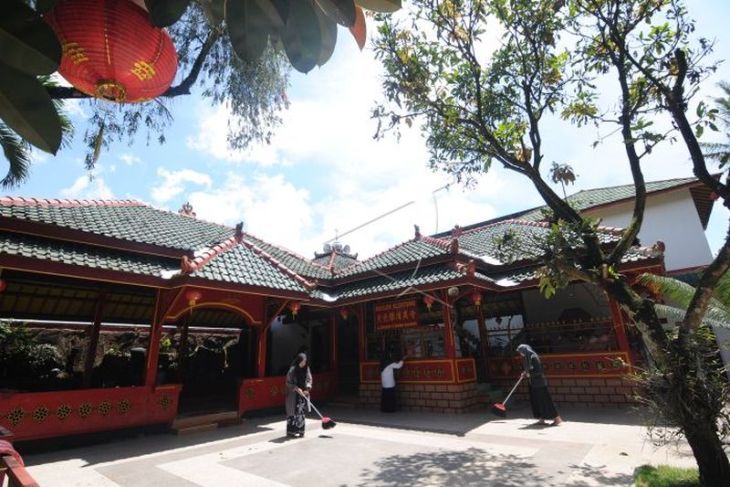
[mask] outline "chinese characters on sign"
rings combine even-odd
[[[406,300],[395,302],[375,304],[375,327],[376,331],[403,328],[414,327],[418,326],[416,300]]]
[[[456,383],[454,360],[442,359],[444,360],[408,361],[403,368],[398,371],[398,382],[405,383]],[[367,362],[361,364],[361,378],[362,382],[380,383],[380,371],[378,362]],[[460,382],[469,381],[468,377],[466,380],[460,380]]]

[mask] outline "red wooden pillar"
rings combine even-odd
[[[257,352],[257,377],[262,378],[266,376],[266,354],[268,338],[268,331],[271,325],[267,323],[263,325],[259,328]]]
[[[92,373],[97,351],[103,313],[105,298],[105,294],[102,290],[99,295],[95,309],[94,320],[89,331],[89,342],[84,364],[83,377],[83,387],[87,388],[91,386]]]
[[[452,359],[456,358],[456,354],[454,336],[453,313],[453,307],[454,303],[448,298],[447,293],[443,293],[441,297],[443,298],[442,313],[444,322],[445,344],[447,358]]]
[[[622,313],[617,302],[610,298],[608,298],[610,307],[614,329],[620,351],[630,354],[630,349]]]
[[[162,332],[162,328],[166,315],[182,292],[184,288],[176,290],[157,290],[154,313],[150,329],[150,333],[144,381],[144,385],[148,387],[154,387],[156,383],[160,341]]]
[[[265,317],[265,323],[259,328],[259,332],[257,340],[257,377],[261,378],[266,376],[266,368],[268,341],[268,331],[273,323],[289,303],[289,301],[284,300],[277,308],[273,315]]]
[[[164,319],[165,312],[160,309],[163,308],[162,298],[164,294],[158,288],[157,292],[155,309],[150,330],[144,385],[148,387],[154,387],[156,384],[157,371],[159,354],[159,347],[162,330],[162,323]]]

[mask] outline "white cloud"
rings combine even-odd
[[[290,245],[289,243],[305,236],[312,227],[312,212],[309,193],[306,189],[297,188],[280,175],[271,176],[257,175],[249,180],[230,172],[223,187],[207,191],[197,191],[190,194],[189,199],[198,218],[232,225],[240,221],[244,222],[246,231],[273,243]]]
[[[119,155],[119,159],[123,161],[126,165],[131,166],[133,165],[141,162],[141,159],[137,156],[133,154],[127,153],[121,153],[123,154]]]
[[[102,177],[98,177],[90,178],[89,175],[82,175],[76,179],[70,187],[65,188],[60,191],[61,195],[65,198],[80,199],[113,199],[114,195],[111,189],[106,183]]]
[[[155,186],[151,190],[152,198],[158,203],[166,203],[178,195],[184,192],[186,188],[186,183],[210,188],[212,185],[212,178],[207,174],[189,169],[185,169],[174,171],[170,171],[164,168],[158,168],[157,174],[162,180]]]

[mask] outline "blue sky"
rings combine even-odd
[[[376,216],[413,200],[414,204],[341,240],[366,257],[413,236],[413,224],[419,224],[423,232],[445,231],[456,224],[465,225],[541,204],[540,198],[526,179],[496,167],[480,179],[477,187],[469,190],[453,185],[447,190],[431,193],[451,181],[445,175],[432,173],[427,167],[428,153],[419,132],[412,130],[399,140],[373,141],[376,123],[368,117],[373,104],[380,98],[379,67],[369,48],[360,53],[346,30],[340,29],[336,51],[330,62],[306,75],[292,73],[288,96],[292,104],[270,146],[256,146],[246,151],[230,151],[226,142],[226,109],[212,106],[195,94],[173,102],[174,122],[167,132],[167,144],[145,144],[142,136],[134,145],[116,144],[103,153],[91,181],[83,167],[84,146],[81,140],[85,115],[89,110],[80,105],[71,113],[78,128],[74,143],[55,157],[37,155],[29,182],[5,193],[16,195],[55,198],[135,198],[165,209],[176,210],[189,199],[200,218],[230,224],[244,220],[246,231],[310,257],[328,240]],[[610,139],[595,150],[590,146],[597,134],[594,128],[578,131],[564,125],[551,124],[546,132],[546,161],[570,162],[580,176],[571,192],[586,188],[628,183],[632,181],[618,140]],[[688,1],[700,35],[717,40],[715,57],[726,59],[730,43],[727,23],[730,18],[730,3],[725,0]],[[647,180],[691,176],[687,151],[680,145],[657,150],[643,165]],[[721,244],[730,214],[717,204],[707,233],[713,251]],[[730,79],[730,67],[724,63],[701,96],[706,99],[718,94],[716,82]]]

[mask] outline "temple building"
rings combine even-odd
[[[430,236],[415,229],[412,238],[362,261],[339,241],[328,245],[311,260],[249,234],[242,224],[232,227],[199,220],[189,204],[176,214],[133,201],[64,200],[0,197],[0,423],[19,441],[156,424],[184,427],[199,416],[215,414],[220,421],[236,420],[249,411],[283,407],[286,369],[297,352],[307,350],[314,378],[314,399],[354,398],[361,406],[376,407],[380,397],[380,357],[385,353],[410,356],[398,378],[400,402],[406,410],[461,412],[486,406],[485,390],[510,384],[522,370],[514,351],[517,344],[528,342],[541,354],[556,402],[619,405],[630,401],[631,385],[624,379],[631,369],[622,365],[644,361],[642,343],[615,302],[591,285],[575,282],[546,300],[538,290],[539,249],[528,245],[550,230],[536,209]],[[666,238],[630,248],[618,271],[630,277],[646,272],[665,274],[665,264],[675,250]],[[713,202],[694,180],[674,180],[649,193],[684,191],[694,199],[700,231],[706,225]],[[497,242],[506,235],[520,243],[517,258],[501,261]],[[623,230],[612,225],[599,228],[600,243],[608,249],[620,239]],[[632,194],[614,190],[613,203],[622,205]],[[690,258],[688,267],[695,269],[703,263]]]

